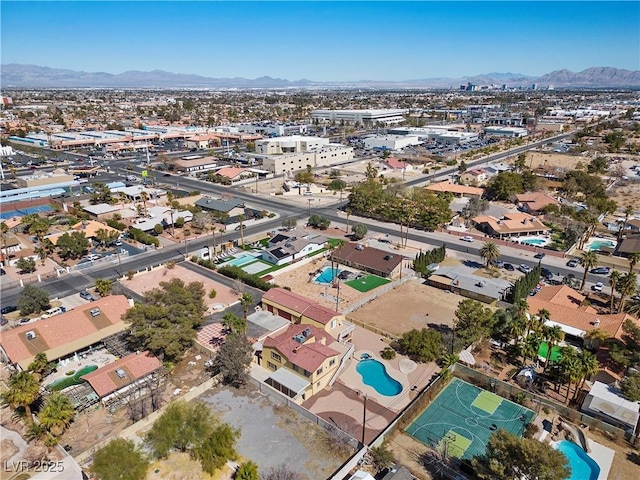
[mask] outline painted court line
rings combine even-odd
[[[492,415],[495,413],[498,408],[502,403],[502,398],[490,392],[486,391],[482,391],[476,398],[471,405],[472,406],[480,409]]]

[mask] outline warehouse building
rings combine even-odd
[[[343,122],[353,124],[358,123],[364,125],[381,123],[387,125],[403,123],[405,120],[404,116],[409,114],[409,109],[379,109],[357,110],[340,110],[318,109],[312,112],[311,116],[314,121],[317,120],[325,122],[332,122],[339,123]]]

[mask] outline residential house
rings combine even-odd
[[[176,172],[181,173],[188,173],[212,170],[217,167],[217,158],[211,156],[189,155],[174,161],[171,164]]]
[[[214,173],[229,179],[232,182],[236,182],[242,180],[246,178],[250,178],[254,176],[250,169],[246,168],[236,167],[224,167],[215,171]]]
[[[516,213],[505,213],[502,217],[498,218],[486,215],[474,217],[472,221],[479,230],[491,236],[496,237],[501,239],[526,235],[536,235],[547,234],[551,229],[546,227],[539,218],[522,212]]]
[[[493,303],[504,298],[505,292],[513,285],[509,282],[501,279],[485,278],[481,278],[473,274],[473,270],[463,266],[452,266],[448,267],[441,267],[428,278],[426,283],[437,288],[450,291],[460,295],[487,303]]]
[[[331,257],[332,261],[376,275],[386,278],[394,278],[399,276],[404,258],[402,255],[352,242],[343,245],[332,252]]]
[[[406,162],[401,161],[394,157],[389,157],[382,162],[387,168],[395,172],[406,172],[413,171],[413,166]]]
[[[635,253],[640,252],[640,235],[635,235],[633,236],[629,236],[621,241],[616,251],[616,256],[628,257],[631,253]]]
[[[346,352],[346,346],[341,344],[336,341],[322,329],[308,324],[290,325],[284,333],[276,336],[268,336],[264,341],[259,363],[272,373],[265,382],[299,403],[301,403],[327,386],[339,368],[341,358]]]
[[[481,168],[467,170],[460,175],[460,180],[463,184],[468,185],[479,185],[485,183],[489,176],[488,172]]]
[[[146,351],[128,355],[81,377],[87,381],[105,406],[114,406],[127,401],[130,397],[137,398],[144,392],[148,393],[152,389],[157,386],[164,370],[162,362],[150,352]]]
[[[444,181],[426,186],[425,189],[435,194],[440,193],[451,193],[456,196],[463,197],[474,197],[481,198],[485,190],[482,188],[452,183],[448,181]]]
[[[203,197],[195,202],[195,205],[200,207],[204,210],[218,215],[218,221],[221,223],[226,225],[240,222],[240,215],[246,215],[245,210],[245,205],[242,199],[235,198],[221,199],[216,199],[209,197]]]
[[[193,214],[188,210],[179,211],[179,210],[161,206],[156,206],[147,209],[147,217],[140,218],[135,220],[132,226],[146,232],[148,232],[154,229],[155,225],[159,224],[164,227],[170,227],[178,218],[182,218],[186,222],[191,222],[193,218]]]
[[[516,196],[518,205],[521,210],[532,215],[538,215],[543,213],[544,208],[550,205],[559,205],[559,202],[554,198],[544,193],[538,192],[532,192],[530,193],[519,194]]]
[[[305,257],[324,248],[327,241],[327,237],[303,230],[298,228],[285,233],[279,233],[271,238],[270,237],[267,249],[262,252],[261,257],[263,260],[276,265],[283,265]]]
[[[121,318],[131,305],[128,299],[123,295],[112,295],[81,306],[52,317],[31,322],[3,332],[0,341],[0,354],[3,360],[15,365],[25,371],[38,353],[45,353],[49,361],[56,361],[70,356],[76,352],[97,344],[109,336],[126,330],[127,326]]]
[[[282,288],[272,288],[262,296],[262,308],[270,312],[288,320],[296,324],[311,325],[322,329],[336,338],[341,340],[346,339],[353,329],[353,325],[345,320],[345,316],[339,312],[326,307],[303,296]]]
[[[584,340],[585,335],[591,330],[598,329],[605,332],[611,338],[622,340],[624,333],[622,327],[628,319],[640,328],[640,321],[625,313],[615,314],[602,314],[586,302],[587,297],[565,285],[558,286],[545,286],[534,296],[528,297],[527,301],[529,314],[535,315],[541,310],[547,310],[551,316],[546,325],[558,325],[564,331],[565,335],[579,341],[584,341],[587,347],[597,351],[598,359],[602,367],[595,379],[609,383],[621,379],[624,371],[610,361],[608,353],[608,346],[599,341],[589,340]]]

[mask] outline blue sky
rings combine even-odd
[[[592,66],[608,66],[633,70],[640,70],[640,2],[515,2],[408,2],[390,1],[366,2],[290,1],[286,2],[150,1],[131,2],[109,1],[98,2],[62,1],[39,2],[2,0],[1,5],[1,63],[22,63],[76,70],[121,73],[128,70],[162,70],[216,77],[240,77],[253,78],[265,75],[293,80],[305,78],[316,81],[363,80],[401,80],[440,77],[456,77],[494,72],[515,72],[535,76],[566,68],[576,72]]]

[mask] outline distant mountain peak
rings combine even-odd
[[[471,83],[482,85],[503,84],[510,86],[520,86],[529,83],[536,83],[541,86],[576,87],[640,87],[640,72],[608,67],[594,67],[575,73],[566,69],[561,69],[539,77],[509,72],[496,72],[458,78],[427,78],[416,80],[394,81],[375,81],[371,80],[318,82],[306,79],[291,81],[286,79],[263,76],[253,79],[239,77],[231,78],[214,78],[193,74],[176,73],[158,69],[149,72],[132,70],[117,74],[102,72],[87,72],[16,63],[1,65],[0,82],[4,87],[23,88],[215,88],[273,88],[330,86],[374,88],[444,88],[457,87],[462,84]]]

